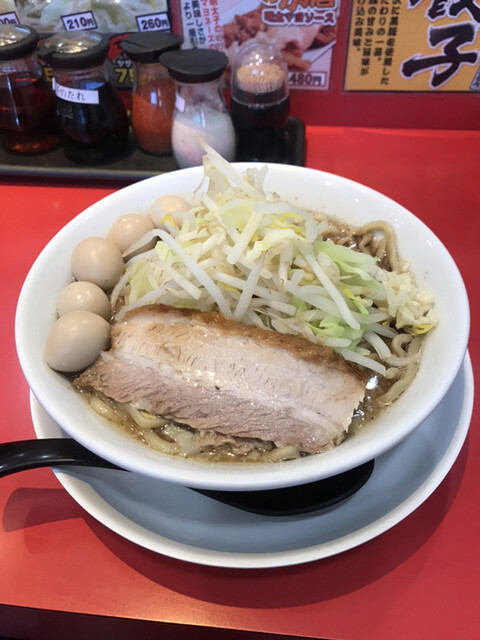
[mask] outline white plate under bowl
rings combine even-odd
[[[330,477],[378,457],[397,444],[429,416],[449,389],[463,362],[469,335],[469,305],[464,283],[455,263],[445,247],[426,225],[403,207],[385,196],[363,185],[335,175],[303,167],[270,164],[264,185],[266,192],[277,192],[285,199],[305,207],[326,212],[355,226],[374,220],[386,220],[396,231],[401,256],[409,259],[419,287],[433,292],[439,324],[426,338],[419,370],[413,382],[397,401],[380,414],[365,428],[321,456],[307,456],[287,463],[250,465],[221,463],[207,464],[201,461],[162,454],[145,446],[97,415],[74,389],[70,381],[48,367],[44,357],[46,340],[54,320],[57,296],[71,278],[71,253],[80,240],[89,236],[106,236],[111,224],[122,213],[146,210],[157,198],[170,193],[189,197],[201,181],[202,167],[196,167],[163,174],[128,186],[95,203],[67,224],[49,243],[38,258],[26,279],[19,298],[16,317],[16,344],[21,367],[30,387],[41,404],[62,428],[87,448],[123,468],[184,486],[222,490],[256,490],[292,486]],[[234,165],[241,171],[259,164],[245,163]],[[455,308],[455,331],[449,320]]]
[[[223,504],[179,485],[128,472],[85,468],[66,471],[55,470],[56,476],[70,495],[92,516],[119,535],[143,547],[168,556],[198,564],[234,568],[262,568],[294,565],[332,556],[357,546],[388,530],[410,514],[426,500],[442,481],[454,463],[467,435],[473,407],[473,377],[470,359],[467,352],[462,368],[440,405],[414,432],[395,447],[376,459],[373,474],[365,485],[349,499],[331,509],[301,516],[271,517],[255,515]],[[66,436],[31,394],[31,407],[34,426],[39,438]]]

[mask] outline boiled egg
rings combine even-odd
[[[191,204],[182,197],[174,195],[166,195],[160,197],[154,201],[148,213],[156,227],[163,225],[166,218],[170,217],[177,227],[181,228],[183,219],[180,214],[189,211],[191,208]]]
[[[122,254],[132,245],[143,237],[146,233],[154,228],[153,222],[148,216],[144,215],[129,213],[131,214],[125,214],[116,219],[109,230],[108,237],[119,249]]]
[[[89,311],[77,310],[68,313],[60,317],[54,324],[47,339],[45,354],[46,361],[50,367],[58,371],[71,373],[84,370],[94,362],[102,350],[108,347],[110,339],[110,326],[108,322],[98,315]]]
[[[72,273],[76,280],[86,281],[94,283],[104,290],[107,291],[113,288],[123,273],[124,269],[124,264],[120,249],[110,240],[99,237],[91,237],[83,240],[76,246],[72,254],[71,261]]]
[[[81,281],[77,281],[66,286],[60,293],[57,299],[57,312],[60,317],[72,311],[83,310],[89,311],[102,317],[106,320],[109,320],[112,314],[110,301],[104,291],[97,285],[91,282]]]

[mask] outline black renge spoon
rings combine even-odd
[[[253,491],[226,491],[191,489],[197,492],[231,506],[260,515],[279,516],[297,515],[315,511],[335,505],[349,497],[362,487],[372,474],[374,466],[374,460],[353,469],[329,478],[302,485],[287,488]],[[40,467],[71,465],[87,466],[121,470],[121,468],[98,456],[71,438],[46,438],[13,442],[0,444],[0,478],[17,472]]]

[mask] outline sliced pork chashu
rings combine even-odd
[[[79,389],[94,389],[122,403],[129,403],[138,408],[173,419],[202,431],[213,431],[230,436],[255,438],[281,445],[293,445],[308,453],[317,453],[332,447],[343,439],[355,409],[363,398],[367,377],[359,368],[348,363],[331,349],[311,342],[304,338],[241,325],[215,312],[206,313],[157,305],[153,305],[129,311],[112,329],[111,349],[101,354],[95,363],[75,380],[74,385]]]

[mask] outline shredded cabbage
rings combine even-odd
[[[216,310],[238,322],[306,337],[332,347],[347,359],[384,375],[391,352],[387,343],[400,329],[419,334],[429,330],[437,323],[432,310],[434,297],[416,287],[413,276],[406,266],[401,273],[385,271],[371,255],[338,245],[321,236],[328,225],[321,217],[282,200],[278,195],[264,192],[263,184],[268,168],[251,169],[241,174],[205,143],[203,184],[196,190],[193,210],[184,216],[181,228],[166,222],[137,242],[135,248],[155,236],[160,239],[154,249],[127,262],[125,304],[116,317],[120,317],[130,308],[154,302],[198,309],[203,311]]]

